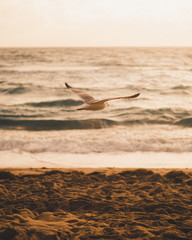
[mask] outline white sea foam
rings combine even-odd
[[[70,153],[107,153],[130,152],[138,152],[136,151],[145,152],[149,151],[156,152],[175,152],[179,153],[186,152],[192,152],[192,148],[191,133],[188,129],[179,127],[152,125],[154,126],[142,126],[120,127],[92,130],[77,130],[55,131],[30,132],[22,131],[5,131],[1,131],[0,148],[1,151],[6,150],[13,150],[35,153],[47,152]],[[158,131],[160,127],[162,131]]]

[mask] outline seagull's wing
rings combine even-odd
[[[139,93],[132,95],[131,96],[119,97],[108,98],[96,101],[93,103],[103,103],[107,101],[120,99],[124,99],[135,98],[139,96],[141,94]]]
[[[65,82],[66,87],[75,93],[82,99],[83,99],[85,103],[90,103],[96,101],[96,99],[95,99],[90,95],[86,93],[79,90],[75,89]]]

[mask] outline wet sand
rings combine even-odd
[[[40,239],[53,240],[67,239],[71,240],[86,239],[155,239],[192,239],[192,169],[119,169],[115,168],[93,169],[52,169],[42,168],[32,169],[0,169],[0,239],[5,240],[11,239],[22,240],[36,240]]]

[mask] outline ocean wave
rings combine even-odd
[[[15,74],[19,73],[15,67],[13,66],[14,67],[8,66],[3,66],[1,67],[0,68],[0,72],[2,75],[6,75]]]
[[[71,72],[71,71],[75,72],[80,71],[87,72],[97,70],[101,68],[98,66],[41,66],[31,65],[29,66],[20,66],[6,67],[2,67],[1,72],[1,74],[8,75],[15,74],[19,74],[21,75],[26,73],[31,74],[37,74],[52,73],[67,72]]]
[[[0,91],[5,93],[6,94],[11,94],[9,95],[14,94],[22,94],[28,91],[30,89],[26,89],[28,88],[22,86],[18,86],[18,87],[0,89]]]
[[[44,117],[44,115],[42,114],[31,114],[33,115],[27,114],[29,115],[23,114],[10,114],[10,112],[5,110],[6,111],[2,111],[6,114],[0,114],[0,121],[4,119],[15,119],[13,120],[20,119],[26,119],[24,118],[28,119],[31,118],[29,119],[39,118],[39,119]]]
[[[186,118],[182,119],[176,122],[175,124],[180,125],[186,127],[192,127],[192,118]]]
[[[124,66],[129,67],[129,65],[126,65],[126,64],[122,62],[117,60],[112,60],[114,61],[110,60],[109,61],[105,60],[107,61],[96,61],[92,64],[95,66],[104,67],[126,67]],[[131,64],[130,66],[132,67]]]
[[[9,66],[5,64],[0,64],[0,68],[5,68]]]
[[[25,120],[4,119],[0,119],[0,128],[5,129],[21,129],[35,131],[55,130],[59,130],[80,129],[97,129],[109,127],[118,123],[114,121],[106,119],[96,119],[76,120],[29,120],[25,119]]]
[[[7,95],[15,95],[20,94],[22,97],[22,93],[23,94],[30,92],[39,92],[40,95],[43,91],[44,90],[45,92],[46,88],[45,91],[40,85],[28,84],[29,83],[23,84],[19,83],[9,82],[8,85],[3,86],[0,88],[0,92],[1,92]],[[4,84],[4,82],[1,83]]]
[[[122,109],[124,110],[120,109],[121,112],[119,113],[120,112],[116,110],[113,115],[114,117],[122,119],[126,119],[125,120],[130,118],[130,113],[136,121],[136,119],[141,120],[141,122],[151,123],[155,122],[154,123],[166,124],[165,123],[172,124],[176,123],[175,122],[187,117],[191,116],[191,111],[189,110],[184,109],[180,108],[146,108],[134,107],[130,107],[132,108]]]
[[[26,105],[34,107],[50,107],[65,106],[77,106],[83,103],[81,100],[65,99],[66,100],[60,100],[50,101],[34,102],[24,104]]]
[[[43,132],[7,131],[6,134],[2,134],[0,141],[0,150],[6,150],[17,151],[21,153],[24,151],[33,153],[48,152],[75,153],[107,153],[128,152],[138,152],[136,151],[144,152],[148,151],[159,152],[192,152],[191,135],[187,129],[173,126],[161,126],[161,130],[156,126],[138,125],[134,127],[122,127],[122,126],[112,129],[107,128],[94,130],[86,130],[65,131],[65,133],[59,131]]]
[[[40,140],[36,140],[28,141],[12,139],[8,140],[0,140],[0,151],[10,150],[12,151],[16,149],[17,151],[34,153],[51,152],[83,154],[96,153],[112,153],[112,154],[120,152],[174,152],[178,153],[187,152],[192,152],[191,141],[188,139],[180,141],[174,139],[169,141],[165,141],[161,138],[147,138],[143,137],[142,139],[131,138],[131,140],[127,139],[125,140],[117,138],[118,139],[113,138],[109,139],[105,138],[99,139],[98,137],[92,138],[86,138],[83,135],[83,139],[77,136],[72,139],[69,137],[57,139],[49,139],[46,141]],[[174,144],[170,143],[175,140]]]
[[[178,85],[175,86],[171,88],[174,90],[187,90],[192,89],[192,86],[188,85],[185,85],[182,84]]]
[[[177,85],[173,87],[172,86],[170,93],[173,94],[180,94],[184,95],[188,94],[188,95],[190,94],[191,95],[192,86],[188,85],[180,84],[181,85]]]
[[[1,114],[0,125],[0,129],[20,129],[34,131],[64,130],[85,129],[99,129],[112,127],[117,126],[123,126],[146,125],[156,125],[154,124],[163,125],[179,125],[185,127],[192,127],[192,118],[184,118],[178,121],[173,120],[165,117],[160,119],[156,118],[152,119],[147,117],[135,119],[131,119],[120,121],[105,118],[95,119],[64,120],[44,119],[30,119],[30,117],[25,116],[24,120],[20,114],[16,119],[16,116],[11,117],[6,116],[6,114],[3,118]]]

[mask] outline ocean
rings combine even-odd
[[[134,47],[110,48],[87,48],[0,48],[0,167],[7,167],[104,167],[185,167],[192,167],[192,48],[138,48]],[[107,108],[97,111],[78,111],[73,109],[83,103],[78,96],[65,87],[65,82],[80,90],[85,91],[98,99],[131,95],[140,92],[140,97],[133,99],[126,99],[110,101]]]

